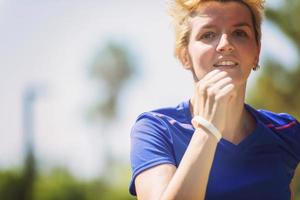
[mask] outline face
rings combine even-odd
[[[230,76],[235,84],[245,84],[252,68],[258,64],[258,62],[260,47],[256,42],[255,33],[250,11],[245,5],[235,2],[219,3],[221,2],[206,2],[199,10],[196,16],[191,19],[191,32],[189,40],[189,43],[185,52],[185,58],[183,62],[186,68],[193,70],[197,79],[200,80],[204,75],[213,70],[217,69],[228,72],[228,76]]]

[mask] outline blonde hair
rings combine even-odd
[[[218,2],[236,2],[241,3],[247,7],[250,11],[255,31],[255,35],[257,44],[260,45],[261,37],[261,26],[263,15],[264,6],[265,0],[172,0],[172,2],[169,9],[169,13],[173,20],[175,28],[175,38],[176,36],[175,50],[174,52],[176,57],[180,59],[180,53],[183,48],[187,47],[189,40],[190,33],[191,29],[190,27],[189,20],[205,2],[217,1]]]

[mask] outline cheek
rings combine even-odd
[[[191,60],[194,75],[198,78],[196,79],[199,80],[203,78],[208,72],[212,70],[213,69],[209,66],[212,66],[212,62],[214,54],[214,48],[213,50],[210,46],[204,45],[190,45],[188,49],[189,49],[190,60]]]
[[[244,63],[250,66],[248,67],[253,67],[253,64],[254,66],[256,60],[257,60],[259,55],[258,54],[257,46],[255,45],[249,45],[251,46],[246,46],[242,48],[240,52],[242,52],[239,54],[243,56],[242,60],[243,59],[246,63]]]
[[[200,45],[190,45],[189,48],[190,56],[194,67],[201,68],[205,68],[209,66],[211,60],[212,60],[214,53],[214,49],[211,47],[207,45],[202,45],[198,44]]]

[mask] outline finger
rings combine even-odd
[[[212,87],[211,85],[212,90],[216,90],[219,91],[223,88],[230,83],[232,83],[232,78],[230,77],[226,77],[221,79],[216,82],[215,83]]]
[[[230,96],[230,94],[233,90],[234,92],[234,84],[230,83],[231,84],[228,84],[221,89],[215,97],[215,100],[219,101],[220,100],[229,96]]]
[[[219,81],[215,83],[210,87],[207,90],[207,97],[205,103],[205,107],[204,112],[205,110],[205,115],[211,115],[213,111],[213,105],[215,102],[215,98],[217,94],[218,94],[220,90],[232,81],[233,80],[229,77],[226,77],[219,80]]]
[[[226,72],[224,73],[218,73],[213,77],[211,77],[211,83],[207,83],[208,81],[205,83],[201,83],[203,84],[202,87],[200,85],[200,92],[202,97],[203,103],[202,103],[204,115],[207,116],[211,115],[213,111],[213,105],[215,102],[215,97],[222,88],[225,87],[226,84],[230,83],[232,79],[230,77],[226,77],[227,73]],[[225,75],[225,79],[224,77]]]
[[[218,69],[214,69],[216,70],[213,70],[207,73],[202,79],[203,81],[208,80],[212,77],[216,75],[216,74],[220,72],[220,70]]]
[[[211,77],[210,79],[206,80],[206,82],[209,86],[213,85],[220,80],[226,77],[227,75],[228,77],[228,73],[224,71],[222,71],[218,73]]]
[[[228,77],[224,77],[226,78],[222,78],[216,82],[211,86],[207,89],[207,102],[210,103],[206,105],[210,108],[212,108],[212,104],[214,103],[216,97],[222,88],[224,88],[224,87],[232,82],[232,78]],[[211,112],[205,112],[208,114]],[[207,109],[206,111],[208,111]]]
[[[212,114],[213,110],[213,106],[215,101],[214,102],[214,97],[213,97],[209,95],[208,95],[207,99],[205,103],[205,114],[206,116],[210,116]]]
[[[214,73],[210,74],[210,78],[208,80],[207,76],[206,79],[202,79],[198,82],[197,82],[196,86],[196,90],[195,92],[199,94],[199,95],[204,97],[204,100],[206,100],[207,96],[207,92],[209,89],[210,88],[214,86],[216,82],[217,82],[227,76],[227,72],[223,72],[217,71]]]

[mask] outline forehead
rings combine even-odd
[[[218,25],[218,24],[223,25],[234,25],[240,23],[246,23],[250,25],[251,26],[253,26],[251,13],[248,7],[247,8],[244,4],[232,1],[230,2],[225,2],[209,1],[211,2],[206,2],[201,5],[198,9],[194,16],[191,20],[191,24],[196,23],[199,25],[199,23],[204,25],[212,23]]]

